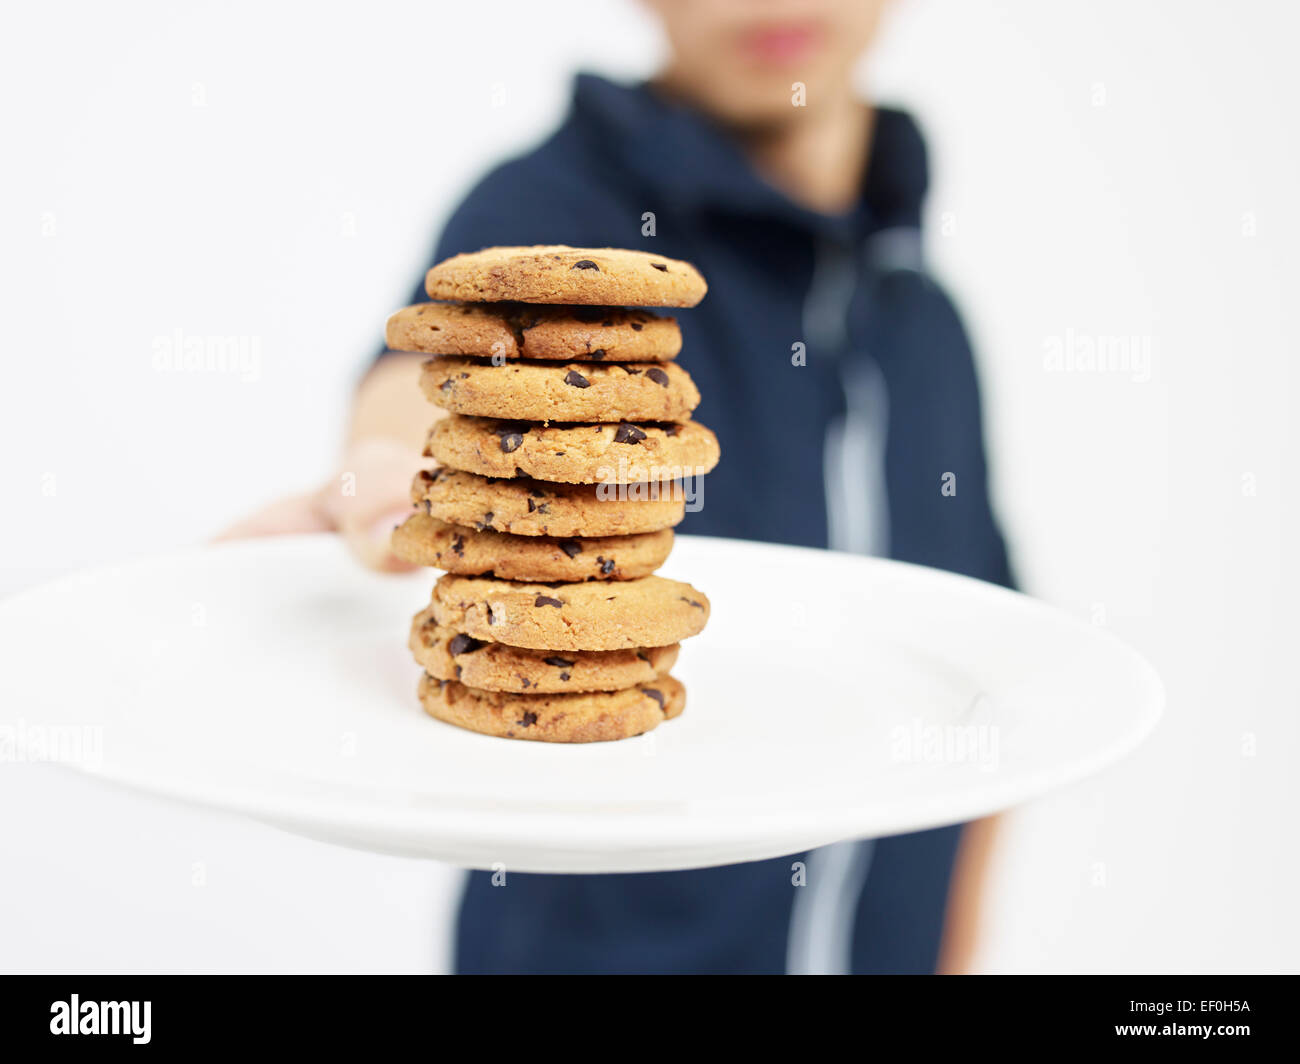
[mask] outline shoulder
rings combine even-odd
[[[920,226],[922,206],[929,187],[929,162],[925,139],[918,123],[907,111],[882,107],[877,109],[866,191],[868,202],[886,224]]]
[[[601,233],[607,231],[610,213],[619,213],[611,187],[613,183],[598,158],[594,156],[570,119],[542,144],[489,170],[471,189],[451,213],[437,245],[437,259],[494,245],[566,244],[576,246],[598,246],[601,242]]]

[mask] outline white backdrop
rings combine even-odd
[[[864,76],[881,98],[913,107],[930,133],[936,176],[930,214],[932,263],[965,310],[982,359],[998,500],[1027,589],[1118,632],[1158,665],[1169,689],[1168,717],[1141,753],[1094,781],[1015,812],[999,855],[982,967],[994,971],[1297,970],[1300,966],[1296,677],[1297,491],[1285,478],[1297,452],[1295,295],[1299,173],[1295,5],[1134,0],[903,0]],[[352,381],[419,273],[444,213],[487,163],[540,137],[560,115],[575,65],[627,77],[650,72],[661,47],[652,22],[632,3],[30,4],[0,41],[5,153],[0,229],[7,354],[0,398],[0,466],[6,491],[0,593],[76,568],[199,542],[253,506],[329,474]],[[438,970],[446,965],[451,870],[310,843],[252,823],[119,792],[50,768],[4,765],[0,771],[0,968],[55,970]],[[248,358],[243,372],[168,373],[168,351],[192,337],[235,337]],[[1076,356],[1099,344],[1118,354],[1115,367],[1079,368]],[[111,618],[69,618],[69,651]]]

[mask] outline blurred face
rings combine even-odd
[[[852,91],[851,70],[876,33],[880,15],[888,0],[646,0],[660,17],[674,53],[667,76],[671,85],[716,118],[733,125],[758,126],[784,121],[796,114],[793,83],[803,83],[808,110],[830,103],[842,103]]]

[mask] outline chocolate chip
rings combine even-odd
[[[521,719],[515,723],[523,727],[529,727],[536,723],[538,716],[535,712],[530,711],[526,711]]]
[[[558,544],[559,548],[570,558],[576,557],[582,550],[581,544],[575,540],[565,540]]]
[[[440,389],[444,392],[449,391],[453,387],[453,383],[452,379],[448,378],[441,384]]]
[[[495,515],[493,511],[489,511],[484,514],[483,524],[487,527],[491,526]]]
[[[584,259],[576,262],[571,268],[587,270],[592,269],[599,271],[599,266],[594,262],[588,259]]]
[[[668,267],[664,264],[655,263],[651,263],[652,267],[663,272],[668,272]]]
[[[490,626],[495,624],[494,614],[490,604],[485,606],[487,623]]]
[[[537,507],[536,513],[543,515],[549,513],[549,503],[543,503]],[[544,528],[541,534],[545,534]]]
[[[646,434],[636,426],[626,422],[619,425],[614,438],[614,442],[618,443],[633,444],[637,444],[646,438]]]
[[[511,453],[520,447],[523,442],[523,434],[516,432],[509,432],[502,435],[500,439],[500,448],[503,453]]]
[[[606,349],[597,349],[590,352],[588,356],[589,360],[603,360],[606,356]]]
[[[527,678],[521,675],[520,674],[521,686],[525,689],[531,686],[531,681]]]
[[[604,575],[609,575],[614,571],[616,564],[613,559],[608,559],[598,556],[596,560],[600,565],[600,572]]]
[[[676,437],[680,431],[680,426],[674,423],[666,426],[664,430],[666,435],[670,437]]]
[[[455,677],[458,681],[461,679],[463,672],[463,668],[459,665],[455,665]]]
[[[669,387],[669,378],[665,371],[656,367],[652,367],[645,371],[647,377],[663,387]]]
[[[546,664],[559,668],[572,668],[575,662],[559,656],[551,656],[543,659]]]
[[[463,557],[464,553],[464,540],[463,536],[457,535],[453,540],[452,545],[452,549],[458,556]]]
[[[448,651],[453,657],[480,649],[484,644],[483,642],[463,633],[458,633],[448,642]]]
[[[647,695],[656,701],[662,710],[665,706],[665,699],[663,694],[659,691],[655,689],[641,689],[643,694]]]
[[[525,501],[527,501],[527,509],[529,513],[533,512],[537,508],[531,497]]]
[[[564,671],[559,674],[559,679],[562,681],[567,681],[571,679],[571,675],[568,671]]]
[[[426,514],[431,516],[432,512],[432,504],[431,500],[425,499],[423,503]]]
[[[563,604],[562,600],[539,594],[536,597],[534,605],[537,607],[549,606],[557,608],[562,608]]]
[[[633,322],[629,324],[633,330],[639,332],[643,330],[643,325],[637,322]]]
[[[582,375],[572,369],[565,374],[564,383],[579,388],[586,388],[590,387],[590,381]]]
[[[688,598],[684,596],[679,596],[680,600],[686,602],[693,607],[703,610],[705,608],[702,603]]]

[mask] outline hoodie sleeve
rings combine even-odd
[[[898,560],[942,568],[1010,587],[1015,586],[1005,544],[990,503],[981,397],[971,345],[953,302],[938,284],[924,274],[902,270],[882,280],[879,323],[886,337],[877,347],[894,408],[925,413],[923,423],[891,418],[887,461],[893,537]]]
[[[905,561],[951,570],[1012,588],[1015,583],[1003,537],[990,502],[980,388],[971,344],[954,301],[922,267],[885,270],[876,293],[872,350],[885,375],[892,409],[913,412],[911,419],[890,418],[887,471],[894,556]],[[918,250],[924,202],[930,181],[926,142],[916,122],[905,112],[882,109],[878,115],[875,151],[889,163],[869,169],[866,194],[881,228],[916,231]]]

